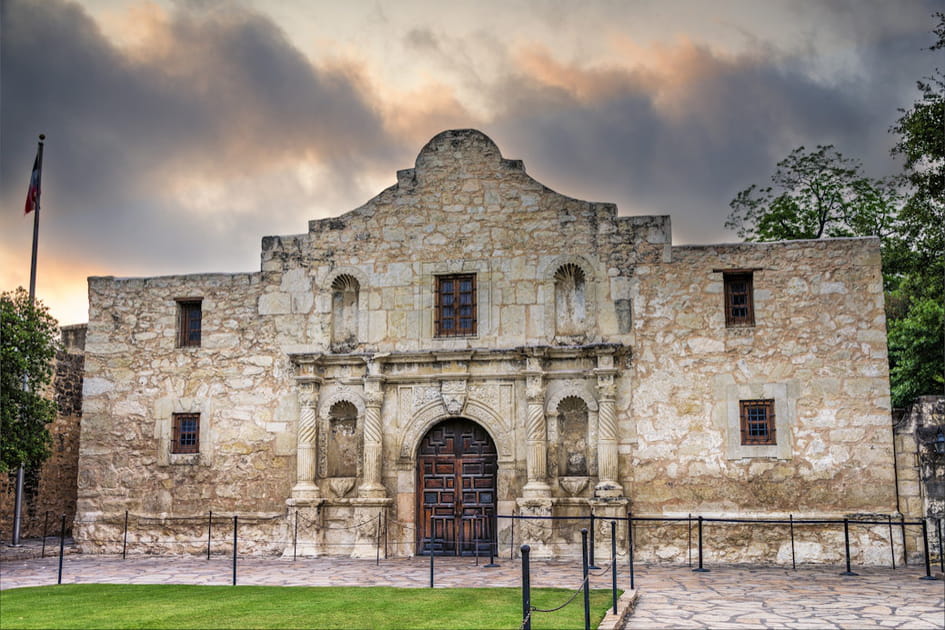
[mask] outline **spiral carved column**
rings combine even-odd
[[[527,435],[527,482],[523,490],[524,496],[533,498],[550,496],[551,490],[547,480],[547,428],[544,410],[544,395],[543,380],[539,357],[528,357],[526,373],[527,419],[526,429]]]
[[[598,419],[598,458],[599,480],[594,494],[599,497],[614,497],[621,496],[623,492],[622,486],[618,483],[619,471],[618,448],[618,430],[615,405],[615,384],[614,379],[616,371],[613,366],[613,356],[608,354],[598,356],[598,367],[595,371],[598,381],[598,404],[599,408]]]
[[[384,396],[382,382],[382,377],[369,373],[364,382],[366,408],[365,413],[363,435],[363,452],[364,456],[363,471],[363,479],[358,491],[359,497],[386,497],[386,491],[381,481],[381,475],[383,462],[381,410]]]
[[[319,497],[319,489],[315,482],[316,456],[316,410],[318,398],[317,384],[303,382],[300,386],[299,398],[300,408],[297,443],[297,479],[292,491],[292,497],[296,499],[313,499]]]

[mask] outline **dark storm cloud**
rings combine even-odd
[[[514,150],[512,157],[525,157],[531,174],[565,194],[618,203],[623,213],[670,213],[676,238],[693,243],[735,239],[721,227],[735,193],[753,183],[766,183],[776,163],[798,145],[835,144],[839,150],[864,162],[869,174],[880,177],[898,170],[887,153],[895,139],[887,132],[901,108],[915,100],[914,81],[933,67],[933,53],[921,50],[930,43],[931,19],[924,19],[924,5],[909,5],[912,17],[909,27],[882,31],[861,15],[855,54],[864,72],[839,73],[827,80],[811,67],[815,61],[800,54],[779,54],[766,50],[731,58],[717,55],[705,47],[688,44],[660,72],[597,70],[573,67],[545,68],[555,62],[527,63],[499,89],[504,108],[491,127],[500,145]],[[864,12],[886,12],[882,7],[863,5]]]
[[[269,20],[228,3],[190,12],[177,12],[146,25],[150,36],[130,51],[113,47],[79,5],[56,0],[33,2],[15,0],[2,3],[2,107],[0,129],[4,142],[0,165],[4,207],[17,207],[39,131],[47,134],[44,205],[60,215],[44,234],[75,254],[113,260],[134,257],[143,269],[149,263],[167,265],[179,252],[208,249],[208,259],[218,254],[227,267],[234,263],[224,236],[237,240],[241,259],[257,249],[259,237],[272,229],[274,215],[293,212],[303,195],[294,182],[285,181],[284,197],[273,198],[268,229],[262,217],[250,217],[249,225],[217,216],[186,216],[167,196],[174,183],[187,178],[229,185],[229,180],[265,175],[271,168],[313,157],[338,173],[367,169],[389,158],[391,145],[355,74],[342,68],[314,68]],[[303,231],[307,215],[300,213],[294,231]],[[203,264],[190,259],[185,267],[198,270]]]

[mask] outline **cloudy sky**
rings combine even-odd
[[[28,285],[32,219],[22,214],[38,133],[46,133],[37,293],[64,325],[85,321],[87,275],[136,276],[259,269],[259,243],[263,235],[303,233],[309,220],[351,211],[394,182],[396,169],[411,167],[422,144],[444,128],[474,127],[494,138],[506,158],[523,159],[530,175],[564,195],[617,203],[621,214],[671,214],[676,243],[736,241],[722,226],[736,191],[767,180],[776,162],[800,145],[834,144],[842,153],[863,160],[868,175],[882,176],[898,170],[888,153],[895,139],[887,129],[918,96],[914,83],[942,61],[926,48],[933,42],[933,0],[803,2],[501,0],[475,2],[244,0],[0,0],[0,289]]]

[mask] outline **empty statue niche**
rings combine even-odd
[[[329,413],[328,440],[327,456],[329,477],[356,477],[358,457],[357,420],[358,413],[355,405],[350,402],[344,401],[333,404]]]
[[[331,286],[332,294],[332,328],[331,332],[332,352],[349,352],[355,349],[358,342],[358,321],[359,283],[352,275],[342,274],[335,278]]]
[[[586,331],[586,280],[584,271],[577,264],[569,263],[559,267],[554,276],[555,300],[555,334],[560,337],[572,337],[584,335]]]
[[[570,396],[563,399],[558,405],[559,441],[562,447],[559,452],[558,470],[560,475],[570,477],[582,477],[588,475],[588,407],[584,400],[578,397]]]

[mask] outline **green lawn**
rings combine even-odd
[[[0,628],[331,628],[421,629],[426,628],[519,628],[521,624],[521,590],[514,588],[437,589],[406,589],[386,587],[301,587],[81,584],[0,590]],[[533,615],[532,628],[583,628],[583,599],[579,594],[571,604],[559,612]],[[533,589],[532,604],[540,608],[551,608],[562,604],[572,592],[562,589]],[[593,590],[591,594],[591,628],[598,625],[610,604],[610,590]]]

